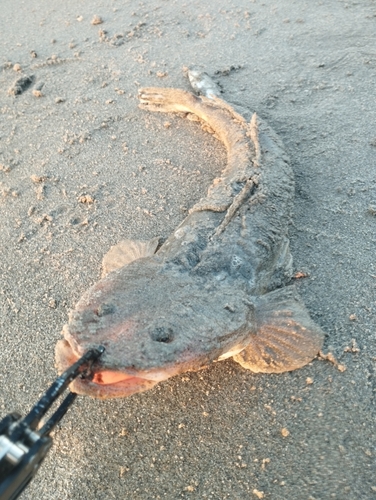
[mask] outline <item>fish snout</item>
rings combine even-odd
[[[89,335],[93,335],[101,328],[102,324],[101,318],[98,313],[94,310],[88,309],[89,310],[77,311],[72,311],[69,317],[69,332],[75,335],[79,335],[81,338],[85,338]]]
[[[69,324],[77,331],[82,331],[85,327],[85,325],[100,323],[103,317],[108,316],[115,313],[116,309],[114,305],[110,303],[101,303],[98,307],[85,309],[75,309],[70,312],[69,317]]]
[[[80,311],[74,310],[70,312],[68,325],[65,326],[65,332],[70,334],[73,332],[76,334],[80,335],[84,334],[88,330],[92,331],[97,329],[99,320],[100,319],[96,313],[92,310],[88,310]]]

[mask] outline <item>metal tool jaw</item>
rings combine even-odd
[[[36,473],[52,445],[52,438],[48,435],[65,414],[75,399],[77,395],[70,392],[50,418],[42,427],[38,429],[42,418],[51,407],[56,400],[65,390],[72,381],[79,376],[87,378],[91,377],[91,366],[104,352],[104,346],[99,346],[98,348],[87,351],[79,360],[56,379],[38,402],[23,419],[18,413],[10,413],[0,421],[0,500],[13,500],[17,498],[29,483]]]

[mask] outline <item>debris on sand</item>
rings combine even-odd
[[[0,164],[0,171],[7,173],[9,173],[11,170],[10,166],[8,165]]]
[[[346,366],[345,366],[341,364],[335,359],[334,355],[330,352],[329,352],[326,354],[322,351],[319,352],[319,357],[317,358],[331,362],[340,372],[342,372],[346,371]]]
[[[32,91],[33,95],[36,97],[41,97],[43,96],[42,91],[43,85],[44,87],[44,82],[39,82],[39,83],[35,85]]]
[[[80,203],[89,205],[94,203],[95,200],[94,199],[91,195],[87,194],[83,194],[78,197],[79,204]]]
[[[360,352],[360,350],[357,344],[356,339],[352,338],[351,341],[351,346],[346,346],[344,350],[344,352],[348,352],[353,353],[355,354]]]
[[[98,25],[103,23],[103,21],[101,17],[97,15],[95,15],[92,20],[91,23],[93,25]]]
[[[17,79],[11,87],[9,88],[8,93],[10,95],[14,95],[14,96],[22,94],[22,93],[28,89],[33,82],[35,76],[31,75],[29,76],[23,76]]]

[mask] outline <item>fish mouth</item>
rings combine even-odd
[[[75,393],[82,395],[87,395],[95,398],[102,399],[117,398],[126,397],[136,393],[145,391],[150,389],[159,382],[170,377],[172,375],[160,370],[154,370],[146,372],[137,371],[133,368],[125,371],[112,370],[102,366],[97,362],[93,364],[91,371],[91,376],[87,378],[76,378],[70,385],[70,390]],[[70,343],[67,339],[61,339],[56,346],[56,364],[59,374],[67,369],[79,359],[83,353],[79,354]]]

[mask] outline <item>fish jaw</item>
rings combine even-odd
[[[89,396],[100,399],[119,398],[127,397],[135,393],[147,391],[161,381],[165,380],[176,374],[174,370],[161,370],[147,371],[143,372],[132,369],[122,371],[107,369],[101,366],[100,362],[96,362],[92,367],[90,378],[76,378],[70,385],[70,390],[75,393]],[[77,352],[66,339],[61,339],[56,346],[56,364],[59,374],[67,369],[80,358],[82,354]]]

